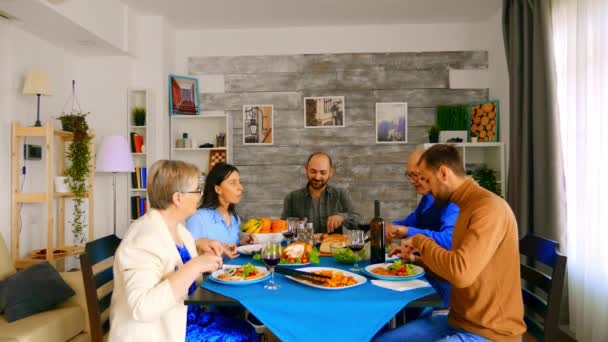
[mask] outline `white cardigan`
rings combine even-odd
[[[116,252],[114,263],[114,288],[110,310],[110,326],[109,341],[185,341],[187,316],[187,308],[181,299],[176,302],[167,277],[183,264],[175,243],[159,211],[151,210],[131,225]],[[178,233],[192,257],[197,256],[195,241],[184,225],[178,224]]]

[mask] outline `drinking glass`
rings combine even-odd
[[[263,261],[271,272],[271,278],[268,284],[264,286],[265,289],[272,290],[276,290],[280,288],[280,286],[274,282],[274,270],[277,264],[279,263],[281,255],[281,246],[280,242],[268,242],[262,250],[262,259]]]
[[[287,239],[287,244],[291,243],[295,237],[297,233],[297,226],[296,224],[298,219],[296,218],[288,218],[287,221],[287,229],[282,232],[283,236]]]
[[[356,272],[362,271],[358,264],[359,260],[359,255],[365,244],[365,232],[362,230],[350,230],[351,238],[349,248],[355,255],[355,262],[353,266],[350,270]]]

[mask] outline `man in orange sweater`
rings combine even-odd
[[[460,213],[454,226],[452,250],[446,250],[431,239],[422,235],[415,235],[402,241],[401,245],[390,252],[412,261],[416,259],[414,252],[421,254],[419,258],[426,268],[453,284],[450,299],[451,305],[449,317],[435,316],[411,322],[377,337],[377,341],[520,341],[526,327],[523,318],[523,306],[520,279],[520,261],[518,243],[517,223],[510,207],[503,199],[478,185],[465,175],[462,159],[456,149],[449,145],[434,145],[420,157],[419,166],[421,180],[427,183],[436,202],[452,202],[460,207]]]

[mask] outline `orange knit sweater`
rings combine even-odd
[[[452,250],[445,250],[429,238],[422,235],[415,235],[412,240],[413,245],[420,251],[422,260],[429,269],[453,285],[450,299],[451,307],[448,321],[450,325],[479,335],[494,341],[518,341],[527,328],[523,320],[523,305],[520,281],[520,259],[518,247],[518,234],[516,220],[509,206],[504,200],[468,179],[451,196],[449,200],[460,207],[460,213],[455,224],[452,243]]]

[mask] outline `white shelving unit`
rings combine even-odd
[[[175,115],[171,116],[170,125],[170,133],[171,151],[170,158],[188,161],[196,165],[200,168],[201,172],[208,173],[209,152],[212,150],[226,150],[226,162],[232,163],[232,148],[231,123],[230,116],[223,114],[204,114],[199,115]],[[186,147],[176,147],[176,140],[182,139],[184,133],[188,133],[188,138],[190,142]],[[217,147],[217,135],[221,133],[225,133],[224,146]],[[205,144],[213,144],[213,147],[198,147]]]
[[[152,144],[148,144],[148,130],[150,124],[152,109],[152,100],[150,91],[146,89],[135,88],[128,90],[127,120],[127,138],[131,144],[133,144],[131,137],[131,133],[135,133],[143,137],[143,146],[142,152],[131,152],[136,168],[146,168],[146,174],[151,160],[149,157],[150,153],[149,148]],[[128,210],[127,214],[129,224],[135,220],[136,209],[133,208],[135,202],[132,198],[140,197],[141,198],[147,198],[145,183],[142,177],[142,173],[140,170],[139,184],[134,184],[133,179],[133,174],[129,174],[127,181],[128,185],[128,196],[127,200]],[[145,125],[136,125],[133,113],[135,107],[145,108],[146,112],[146,118]],[[141,207],[140,212],[139,216],[141,216]]]
[[[506,193],[506,176],[504,143],[500,142],[478,142],[476,143],[452,143],[452,145],[459,149],[463,159],[465,170],[473,169],[477,166],[483,164],[496,172],[497,183],[499,184],[501,191],[501,195],[504,197]],[[430,143],[423,144],[424,149],[427,149],[436,144]]]

